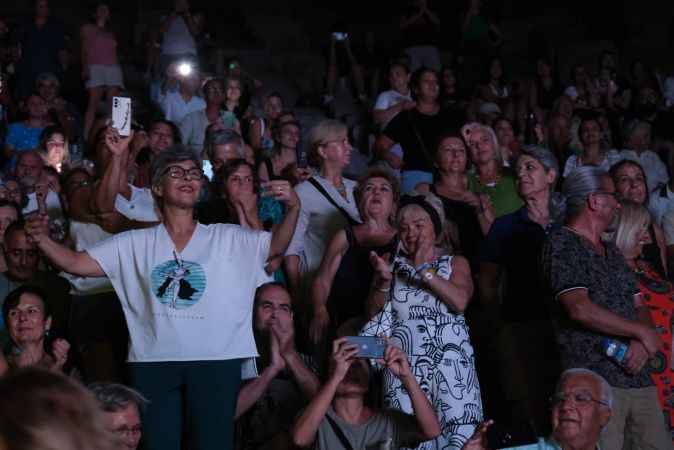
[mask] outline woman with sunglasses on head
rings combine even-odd
[[[108,276],[122,304],[130,335],[128,366],[132,385],[150,401],[143,420],[146,430],[145,449],[178,450],[181,446],[184,414],[200,419],[189,422],[190,447],[196,450],[233,448],[233,420],[243,358],[257,356],[252,327],[252,303],[256,287],[269,280],[265,270],[268,261],[284,253],[296,224],[300,206],[297,196],[287,181],[273,181],[266,184],[267,194],[286,204],[284,221],[271,233],[230,225],[203,225],[194,220],[194,211],[204,180],[201,161],[194,152],[181,145],[174,145],[156,156],[152,164],[152,192],[161,212],[162,222],[154,227],[117,234],[82,252],[75,252],[52,241],[45,230],[47,223],[41,215],[31,220],[25,229],[52,263],[80,276]]]
[[[302,204],[297,226],[286,254],[284,263],[294,301],[301,300],[320,265],[329,242],[336,232],[349,224],[355,224],[361,221],[354,194],[355,181],[343,177],[343,171],[349,165],[353,149],[348,139],[348,129],[342,122],[335,120],[323,120],[312,129],[309,136],[310,160],[318,162],[319,170],[318,174],[299,184],[295,188]]]
[[[671,433],[674,429],[674,410],[669,393],[674,379],[674,371],[672,367],[672,320],[674,316],[674,288],[671,283],[658,272],[644,257],[643,250],[651,241],[651,236],[649,231],[652,220],[650,213],[642,204],[625,199],[621,201],[621,207],[618,212],[618,223],[612,239],[623,255],[628,266],[633,270],[637,280],[640,296],[640,300],[650,313],[651,320],[658,331],[658,335],[664,343],[662,348],[650,362],[652,380],[657,387],[659,401],[662,408],[667,430]]]

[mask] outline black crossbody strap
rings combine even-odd
[[[311,177],[307,181],[327,199],[347,220],[350,225],[356,225],[361,224],[350,216],[351,215],[338,204],[336,202],[324,188],[315,178]]]
[[[408,118],[413,131],[425,158],[430,167],[432,172],[434,171],[435,164],[432,156],[427,149],[415,123],[414,118],[412,114],[412,110],[408,110]]]
[[[353,447],[346,437],[344,433],[335,420],[326,413],[325,417],[330,425],[343,446],[347,450],[354,450]]]

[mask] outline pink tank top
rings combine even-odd
[[[117,42],[114,34],[108,31],[102,30],[95,26],[91,26],[88,32],[86,42],[87,46],[86,51],[88,64],[93,65],[118,65],[116,52]]]

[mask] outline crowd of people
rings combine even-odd
[[[529,77],[509,77],[506,60],[494,53],[502,41],[501,30],[482,14],[480,0],[471,0],[462,18],[461,57],[445,67],[437,45],[444,22],[428,0],[414,0],[400,19],[402,47],[377,68],[354,49],[348,27],[336,25],[330,35],[325,84],[311,127],[304,111],[242,69],[240,59],[232,59],[221,72],[212,72],[202,46],[204,16],[177,0],[149,44],[144,92],[128,87],[109,3],[97,3],[80,31],[79,81],[72,81],[72,56],[62,24],[50,13],[48,0],[35,0],[33,17],[15,24],[0,17],[0,281],[0,449],[193,449],[422,449],[477,450],[516,447],[574,450],[670,449],[674,440],[674,372],[673,361],[674,285],[674,81],[637,60],[626,71],[613,50],[601,52],[595,65],[574,64],[566,81],[550,55],[539,55]],[[154,112],[113,121],[114,97],[130,98],[133,109]]]

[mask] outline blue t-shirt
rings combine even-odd
[[[27,151],[37,148],[39,144],[39,138],[44,128],[38,128],[28,127],[22,122],[16,122],[9,125],[4,144],[7,145],[11,145],[17,151]],[[9,169],[14,169],[16,162],[16,155],[14,155],[9,163]]]
[[[18,151],[27,150],[31,150],[37,147],[39,143],[39,138],[44,128],[36,128],[28,127],[22,122],[16,122],[9,125],[7,135],[5,139],[5,145],[11,145]]]

